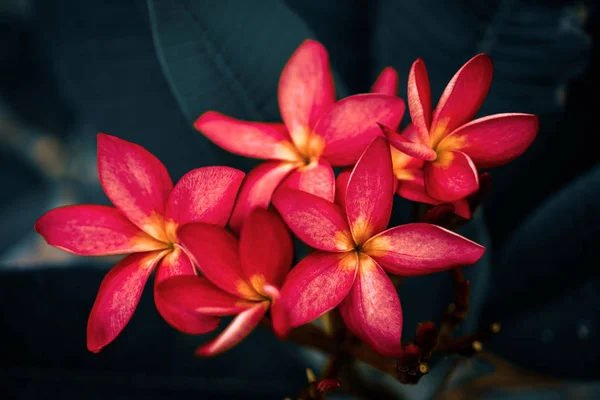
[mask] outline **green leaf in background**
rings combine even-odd
[[[600,204],[597,197],[600,187],[600,166],[597,167],[562,190],[538,209],[513,236],[494,272],[494,285],[483,314],[489,320],[499,320],[504,325],[501,334],[495,336],[492,344],[495,351],[524,366],[555,375],[584,378],[597,377],[600,366],[598,355],[600,351],[600,276],[598,268],[598,252],[600,240]]]

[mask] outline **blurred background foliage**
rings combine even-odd
[[[398,397],[429,398],[440,392],[442,398],[600,398],[597,379],[600,374],[600,286],[597,252],[600,246],[600,182],[594,109],[597,98],[594,73],[598,65],[598,9],[592,1],[512,0],[407,1],[393,0],[218,0],[88,0],[3,0],[0,4],[0,202],[0,298],[3,324],[0,336],[0,383],[8,398],[184,398],[201,395],[207,398],[279,398],[296,393],[304,384],[304,367],[320,368],[319,356],[274,339],[267,331],[256,332],[231,352],[212,360],[195,360],[192,349],[205,338],[186,337],[169,328],[154,310],[150,292],[144,295],[139,310],[121,337],[99,355],[86,352],[85,326],[99,283],[114,259],[82,259],[48,247],[33,231],[33,222],[46,210],[66,203],[107,203],[98,183],[95,166],[95,134],[103,131],[143,145],[164,162],[175,180],[192,168],[223,163],[249,171],[257,162],[223,152],[192,128],[192,121],[209,108],[243,119],[278,121],[276,93],[280,71],[294,49],[307,37],[321,41],[329,50],[339,97],[367,91],[380,70],[391,64],[401,74],[400,96],[405,97],[407,72],[415,58],[424,58],[436,98],[456,70],[475,53],[486,52],[494,59],[495,73],[492,89],[480,113],[528,112],[540,115],[540,132],[532,147],[517,161],[492,171],[493,191],[483,209],[462,232],[490,249],[481,263],[465,271],[473,281],[473,305],[464,333],[498,320],[504,328],[485,348],[483,358],[471,361],[443,359],[417,387],[396,388]],[[420,319],[439,319],[451,296],[450,278],[443,274],[407,280],[401,289],[407,339]],[[410,204],[397,198],[393,224],[408,222]]]

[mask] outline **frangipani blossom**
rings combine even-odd
[[[195,122],[195,127],[214,143],[235,154],[267,160],[249,173],[243,184],[229,225],[238,232],[244,220],[253,207],[268,207],[272,194],[277,187],[289,187],[311,193],[331,201],[334,199],[334,175],[332,167],[353,165],[373,138],[382,134],[376,123],[396,127],[404,114],[404,101],[398,97],[379,94],[366,94],[351,96],[335,102],[335,89],[327,52],[321,44],[312,40],[306,40],[294,53],[284,68],[279,81],[278,96],[280,112],[284,123],[266,123],[242,121],[211,111],[204,114]]]
[[[228,167],[205,167],[190,171],[174,186],[165,166],[152,154],[140,146],[109,135],[98,134],[98,170],[102,188],[115,207],[100,205],[75,205],[56,208],[48,212],[36,222],[35,229],[51,245],[78,255],[93,256],[120,254],[130,254],[109,271],[102,283],[88,320],[87,333],[87,346],[90,351],[97,352],[115,339],[128,323],[136,308],[146,282],[152,271],[156,269],[155,284],[155,301],[158,311],[169,324],[185,333],[200,334],[216,329],[219,321],[217,317],[192,315],[166,304],[156,291],[157,285],[173,275],[196,275],[193,264],[179,245],[178,227],[191,222],[201,222],[223,227],[227,224],[238,191],[244,176],[244,172]]]
[[[252,211],[243,224],[239,240],[224,228],[203,224],[189,224],[181,228],[178,233],[182,244],[192,256],[205,277],[195,276],[178,276],[167,280],[159,286],[159,294],[174,307],[195,315],[225,316],[237,315],[226,329],[212,341],[198,348],[196,354],[204,356],[215,355],[231,348],[245,338],[259,323],[273,302],[279,299],[279,290],[291,266],[293,251],[291,236],[280,217],[274,212],[257,208]]]
[[[394,173],[398,181],[396,193],[400,196],[409,200],[424,203],[436,205],[445,203],[446,202],[435,199],[428,195],[425,189],[423,169],[424,161],[421,159],[413,157],[397,149],[392,145],[390,145]],[[374,93],[380,93],[395,96],[398,94],[398,73],[391,67],[387,67],[381,73],[376,80],[371,90]],[[452,202],[456,214],[467,219],[471,219],[471,210],[466,197]],[[414,127],[411,123],[402,132],[401,136],[411,142],[419,142]],[[383,132],[390,141],[398,140],[398,135],[392,128],[381,125]],[[337,181],[342,181],[346,180],[350,172],[345,171],[338,175]],[[417,152],[421,146],[414,146]],[[339,191],[336,191],[336,196],[340,196]]]
[[[288,311],[288,323],[292,328],[311,321],[339,305],[346,327],[384,356],[398,356],[401,352],[402,313],[397,293],[386,272],[408,276],[422,275],[476,262],[484,252],[483,247],[441,227],[423,223],[407,224],[386,230],[391,214],[394,184],[389,144],[384,138],[376,138],[363,154],[352,172],[344,189],[346,195],[337,197],[342,207],[311,194],[287,188],[278,189],[273,198],[273,203],[293,232],[304,242],[318,250],[310,254],[291,270],[281,291],[281,306]]]
[[[409,73],[408,90],[408,103],[416,139],[399,135],[388,135],[393,146],[405,153],[423,161],[423,179],[428,196],[441,201],[450,202],[462,199],[478,190],[478,175],[477,168],[490,168],[504,164],[516,158],[526,150],[535,138],[538,128],[538,120],[535,115],[516,113],[496,114],[471,121],[481,106],[489,90],[492,80],[493,68],[491,59],[486,54],[479,54],[467,62],[454,76],[445,89],[433,114],[429,81],[424,62],[420,58],[414,62]]]

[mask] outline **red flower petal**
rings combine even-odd
[[[395,227],[381,233],[370,240],[363,246],[364,252],[373,258],[387,271],[391,273],[406,276],[423,275],[465,265],[470,265],[478,261],[484,253],[485,248],[455,233],[435,225],[423,223],[414,223]]]
[[[175,247],[173,251],[165,256],[160,263],[155,273],[154,292],[155,303],[158,311],[168,324],[181,332],[189,334],[201,334],[209,332],[217,328],[219,323],[219,318],[197,314],[192,312],[188,309],[176,307],[171,302],[164,298],[158,288],[164,281],[177,276],[196,278],[196,273],[192,264],[188,257],[179,247]]]
[[[98,134],[98,170],[100,181],[105,193],[114,205],[130,220],[141,229],[150,235],[162,241],[168,241],[164,228],[164,218],[166,203],[173,186],[171,179],[165,167],[155,156],[139,145],[105,134]]]
[[[273,293],[267,293],[271,299],[271,307],[270,311],[272,322],[272,328],[274,332],[279,338],[284,339],[288,334],[291,328],[289,321],[289,313],[286,306],[281,302],[281,295],[278,289],[276,293],[274,288],[267,286]]]
[[[445,151],[439,154],[436,162],[429,162],[425,164],[424,171],[425,186],[428,195],[436,199],[447,202],[452,202],[466,197],[478,190],[478,174],[475,166],[467,155],[458,151]]]
[[[197,223],[190,223],[179,228],[178,235],[180,242],[194,263],[206,278],[221,289],[234,295],[249,299],[257,299],[261,298],[244,278],[239,257],[239,241],[235,236],[223,228],[212,225]]]
[[[269,303],[265,301],[255,305],[255,306],[242,312],[236,316],[233,320],[220,335],[210,342],[199,347],[196,351],[196,355],[201,356],[213,356],[228,350],[241,342],[244,338],[248,336],[261,321],[269,307]]]
[[[484,54],[478,54],[466,63],[454,76],[448,84],[442,95],[434,112],[431,130],[431,142],[434,147],[448,134],[473,118],[481,106],[490,88],[493,74],[493,65],[490,57]]]
[[[337,102],[318,120],[313,132],[324,141],[325,148],[322,154],[333,166],[344,166],[354,164],[375,137],[383,135],[377,123],[395,128],[400,124],[404,111],[404,101],[397,97],[378,94],[362,94],[348,97]]]
[[[230,152],[244,156],[262,159],[297,160],[298,156],[284,125],[280,123],[270,123],[248,122],[229,117],[214,111],[208,111],[196,120],[194,126],[209,139],[220,147]]]
[[[166,252],[155,252],[133,254],[126,257],[108,272],[101,284],[88,320],[87,331],[87,344],[88,350],[96,353],[114,340],[125,327],[131,318],[138,304],[147,280],[156,265]]]
[[[293,245],[291,236],[283,221],[275,212],[262,209],[255,209],[247,218],[242,228],[240,236],[240,256],[242,269],[248,282],[262,285],[254,288],[262,293],[264,284],[270,284],[280,288],[291,266],[293,257]]]
[[[167,231],[173,238],[176,226],[192,222],[201,222],[224,227],[229,219],[236,197],[244,176],[242,171],[228,167],[203,167],[191,171],[184,175],[176,185],[169,198],[166,211]]]
[[[305,147],[311,129],[319,118],[335,101],[335,89],[327,51],[321,44],[313,40],[305,40],[292,55],[283,70],[279,81],[278,96],[280,112],[283,120],[294,142],[299,149]]]
[[[427,161],[435,160],[437,157],[437,153],[429,147],[423,144],[411,140],[385,126],[381,125],[380,126],[392,146],[412,157]]]
[[[371,93],[376,93],[383,94],[391,96],[398,96],[398,82],[399,80],[397,71],[391,67],[386,67],[380,74],[373,85],[371,89]]]
[[[357,256],[355,252],[341,253],[330,253],[315,251],[304,258],[290,272],[281,291],[281,306],[287,310],[288,323],[293,327],[299,326],[315,319],[334,308],[346,297],[354,281],[357,269]]]
[[[438,151],[459,150],[468,155],[476,166],[480,168],[490,168],[504,164],[518,157],[528,148],[535,138],[538,130],[538,117],[531,114],[513,114],[498,114],[480,118],[462,126],[445,138],[438,146]]]
[[[394,172],[398,179],[406,179],[402,176],[406,174],[406,170],[422,170],[424,161],[410,156],[398,150],[394,147],[390,146],[391,153]],[[413,124],[409,124],[401,133],[402,136],[414,142],[418,141],[416,130]]]
[[[347,186],[353,169],[346,169],[340,173],[336,179],[335,200],[335,204],[340,205],[341,210],[345,212],[346,206],[346,196]]]
[[[347,297],[340,305],[340,312],[349,330],[382,355],[390,357],[397,357],[401,354],[402,312],[397,292],[389,278],[380,266],[368,256],[361,255],[359,269],[353,285]]]
[[[321,158],[310,163],[309,165],[298,168],[292,173],[281,183],[280,187],[285,188],[297,189],[309,193],[316,195],[332,202],[334,201],[335,185],[335,180],[334,173],[330,164],[325,160]]]
[[[413,63],[409,74],[407,92],[407,97],[410,115],[418,137],[420,142],[425,145],[429,145],[429,131],[431,126],[432,110],[431,93],[429,80],[426,68],[423,60],[419,58]]]
[[[365,151],[356,165],[351,175],[347,186],[346,199],[346,213],[355,243],[362,244],[373,235],[379,233],[387,227],[391,214],[395,180],[393,174],[389,145],[385,139],[377,137]]]
[[[234,315],[254,306],[255,302],[243,300],[220,289],[204,277],[198,276],[176,276],[167,279],[158,286],[157,291],[164,302],[174,309],[186,312],[191,315],[196,315],[206,318],[215,318],[207,316],[221,316]]]
[[[263,208],[267,208],[271,201],[272,194],[285,177],[295,168],[294,164],[286,162],[274,161],[268,161],[259,165],[247,174],[239,191],[238,197],[233,210],[229,224],[234,232],[239,233],[243,223],[252,209],[258,207]]]
[[[123,254],[164,249],[168,247],[168,245],[153,238],[142,231],[121,214],[116,208],[99,205],[73,205],[53,209],[39,218],[35,225],[35,230],[51,245],[72,253],[80,255],[100,255]]]
[[[445,202],[434,199],[426,193],[423,176],[423,172],[419,170],[411,171],[412,179],[407,179],[399,180],[396,192],[398,195],[408,200],[434,205],[445,204]],[[454,213],[466,219],[471,219],[471,211],[468,200],[465,198],[449,203],[454,206]]]
[[[311,194],[296,190],[283,188],[276,191],[273,197],[273,204],[282,216],[288,226],[298,238],[310,246],[325,251],[342,252],[351,250],[354,246],[346,220],[342,212],[337,205],[322,198]]]

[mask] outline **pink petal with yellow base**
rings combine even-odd
[[[270,204],[273,193],[278,186],[289,173],[296,168],[294,164],[286,162],[276,161],[268,161],[259,165],[247,174],[240,188],[237,200],[234,207],[229,224],[234,232],[239,233],[244,221],[252,210],[257,207],[263,208],[267,208]]]
[[[416,170],[411,172],[412,176],[412,179],[407,179],[399,180],[396,192],[398,195],[408,200],[434,205],[445,204],[444,202],[433,198],[426,193],[423,175],[423,170]],[[451,203],[454,207],[454,213],[466,219],[471,219],[471,211],[470,206],[466,198],[463,198]]]
[[[141,229],[153,237],[162,241],[168,241],[164,228],[164,218],[166,203],[173,186],[171,179],[165,167],[155,156],[139,145],[105,134],[98,134],[97,140],[98,150],[98,170],[100,181],[105,193],[114,205],[131,221]]]
[[[207,111],[195,121],[194,127],[220,147],[228,151],[243,156],[264,159],[297,160],[297,156],[285,125],[280,123],[270,123],[248,122],[229,117],[214,111]]]
[[[374,138],[383,135],[377,123],[396,128],[401,121],[404,111],[404,101],[397,97],[378,94],[362,94],[348,97],[337,102],[319,120],[314,128],[314,132],[323,142],[325,146],[322,156],[328,160],[333,166],[346,166],[354,164]]]
[[[355,252],[339,254],[316,251],[310,254],[303,259],[291,270],[281,291],[281,306],[287,310],[288,323],[292,328],[314,320],[337,306],[346,297],[352,286],[356,275],[358,258]]]
[[[196,350],[196,355],[205,357],[208,356],[214,356],[230,349],[239,343],[252,332],[261,321],[269,307],[269,302],[266,301],[258,303],[253,307],[238,314],[233,320],[219,336],[210,342],[200,347]]]
[[[161,252],[157,251],[146,253],[139,253],[127,256],[108,272],[101,284],[88,320],[87,329],[87,344],[88,350],[97,353],[105,346],[112,342],[125,327],[131,318],[138,304],[145,285],[154,268],[164,255],[165,251]]]
[[[74,254],[90,256],[121,254],[166,249],[168,245],[149,236],[132,223],[116,208],[102,205],[73,205],[53,209],[38,219],[35,225],[35,230],[51,245]]]
[[[330,164],[325,159],[313,160],[310,164],[300,167],[293,172],[281,183],[280,188],[286,188],[297,189],[323,198],[332,202],[334,201],[335,187],[335,178],[333,170]]]
[[[263,287],[256,287],[257,290],[263,291],[266,283],[280,287],[291,267],[293,256],[293,242],[289,231],[281,218],[276,212],[263,209],[255,209],[248,217],[242,228],[240,236],[240,245],[239,249],[242,269],[247,281],[263,285]]]
[[[190,171],[181,178],[173,190],[169,198],[166,211],[167,231],[171,235],[177,226],[192,222],[201,222],[224,227],[227,223],[236,199],[237,194],[244,177],[243,171],[228,167],[204,167]]]
[[[373,235],[383,230],[387,227],[391,214],[394,189],[394,179],[389,144],[384,138],[375,138],[364,152],[351,174],[347,187],[346,196],[346,213],[355,243],[362,244]]]
[[[429,196],[444,202],[452,202],[466,197],[476,192],[479,187],[478,174],[475,166],[469,157],[461,151],[445,151],[438,154],[438,158],[433,162],[426,163],[424,169],[424,175],[426,191]]]
[[[391,96],[398,96],[398,83],[399,79],[397,71],[391,67],[386,67],[380,74],[373,85],[371,89],[371,93],[376,93],[383,94]]]
[[[223,228],[217,226],[199,223],[192,223],[181,226],[178,231],[179,242],[204,276],[221,289],[236,296],[258,298],[259,296],[246,281],[241,266],[239,255],[239,241],[235,236]]]
[[[251,301],[243,300],[220,289],[205,278],[198,276],[176,276],[166,280],[159,285],[157,289],[160,296],[170,307],[184,311],[201,317],[208,318],[207,316],[221,316],[234,315],[253,307],[256,303]]]
[[[278,94],[279,107],[282,118],[296,146],[300,148],[304,147],[310,134],[310,130],[319,118],[335,101],[335,89],[326,49],[319,43],[313,40],[306,40],[298,48],[289,59],[282,72],[279,83]]]
[[[353,169],[347,169],[338,174],[336,181],[335,198],[335,202],[341,209],[341,210],[345,212],[346,206],[346,196],[347,186]]]
[[[435,225],[423,223],[414,223],[395,227],[383,232],[372,238],[363,246],[363,251],[379,263],[387,272],[404,276],[412,276],[423,275],[453,268],[458,266],[471,265],[478,261],[483,255],[485,248],[455,233]]]
[[[178,246],[173,251],[165,256],[161,261],[156,270],[154,282],[154,298],[157,309],[165,321],[174,328],[184,333],[193,335],[207,333],[217,328],[219,323],[219,318],[192,313],[188,310],[174,306],[162,296],[158,289],[160,284],[166,280],[175,277],[196,277],[196,273],[192,264],[188,257]]]
[[[343,252],[351,250],[354,246],[346,220],[343,213],[337,205],[322,198],[314,195],[296,190],[283,188],[277,190],[273,197],[273,204],[279,212],[288,226],[298,238],[310,246],[321,250],[335,252]]]
[[[520,156],[531,144],[535,138],[538,130],[538,119],[536,115],[511,113],[512,114],[498,114],[485,117],[475,120],[462,126],[441,141],[437,150],[459,150],[468,155],[476,166],[480,168],[489,168],[505,164]]]
[[[478,54],[467,62],[454,76],[448,84],[443,93],[434,112],[431,130],[431,141],[433,146],[440,142],[445,136],[460,126],[471,120],[476,114],[488,93],[492,81],[493,71],[493,65],[490,57],[484,54]]]
[[[340,311],[346,325],[350,331],[363,340],[379,353],[389,357],[398,357],[401,353],[402,311],[397,293],[391,281],[381,267],[373,260],[367,256],[361,254],[359,269],[353,285],[348,295],[340,305]]]
[[[435,160],[437,156],[436,152],[429,147],[421,143],[412,141],[398,133],[385,126],[381,125],[380,126],[392,146],[410,156],[421,160],[428,161]]]
[[[429,145],[429,134],[432,116],[432,104],[430,86],[429,80],[425,65],[422,59],[417,59],[412,65],[409,74],[407,90],[407,99],[412,122],[415,128],[420,144]]]
[[[398,150],[392,146],[390,146],[390,149],[394,171],[394,174],[397,179],[404,180],[408,180],[413,179],[412,176],[414,171],[421,171],[421,175],[424,162],[423,161],[410,156]]]

